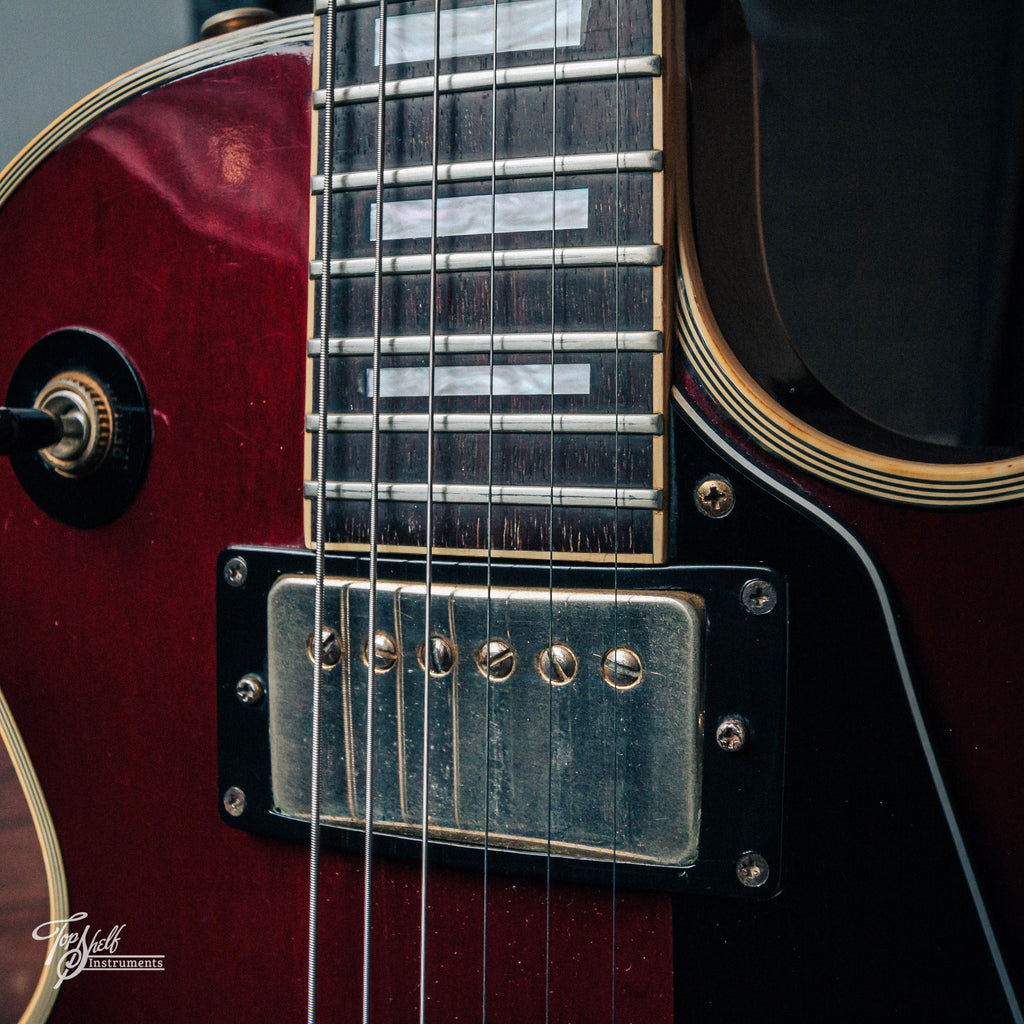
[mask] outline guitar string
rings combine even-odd
[[[438,283],[437,264],[438,163],[440,91],[440,0],[434,0],[433,39],[433,72],[431,166],[431,224],[430,247],[428,385],[427,408],[427,440],[425,534],[425,611],[424,624],[422,754],[420,936],[419,992],[419,1022],[424,1024],[426,1013],[426,971],[427,943],[430,732],[431,679],[433,626],[432,591],[432,577],[434,530],[434,476],[435,472],[434,443],[435,372]],[[452,678],[454,686],[456,667],[452,665]]]
[[[550,1021],[552,924],[552,863],[551,850],[553,817],[552,813],[554,748],[553,741],[556,661],[554,653],[554,548],[555,422],[555,340],[557,326],[556,309],[556,259],[557,195],[556,191],[557,135],[557,55],[558,33],[557,20],[558,6],[555,0],[552,5],[551,153],[551,262],[549,283],[550,295],[550,390],[549,403],[550,418],[549,435],[548,576],[548,664],[551,677],[548,688],[547,822],[545,860],[545,977],[544,1014],[545,1024]]]
[[[309,886],[307,992],[307,1023],[315,1024],[317,972],[320,843],[320,791],[321,775],[323,660],[321,652],[324,628],[326,447],[327,433],[328,350],[330,331],[330,274],[332,191],[329,187],[324,190],[321,206],[320,277],[320,305],[318,323],[320,338],[317,389],[318,410],[316,458],[314,605],[313,641],[311,648],[313,667],[311,729]],[[324,36],[323,76],[327,90],[333,89],[336,24],[336,0],[327,0],[327,8],[320,23]],[[334,139],[333,103],[327,102],[321,120],[321,150],[325,180],[329,183],[333,167]]]
[[[492,2],[491,156],[490,263],[489,267],[488,422],[486,537],[487,541],[485,625],[482,655],[485,672],[484,813],[481,978],[481,1024],[487,1024],[487,978],[488,958],[490,821],[491,787],[491,725],[493,686],[490,661],[490,644],[492,633],[492,607],[493,517],[494,391],[496,222],[497,72],[498,0]]]
[[[619,577],[620,561],[619,494],[620,475],[619,458],[620,431],[619,424],[620,394],[620,250],[621,234],[620,179],[619,156],[622,148],[620,98],[621,22],[620,0],[615,1],[615,71],[613,101],[615,116],[614,144],[615,154],[613,217],[613,242],[615,249],[614,284],[613,293],[614,311],[613,320],[615,333],[613,410],[615,423],[613,480],[614,498],[612,531],[613,547],[613,608],[612,649],[617,651],[619,644]],[[618,810],[620,720],[622,695],[619,687],[612,687],[612,731],[612,847],[610,913],[611,944],[610,993],[611,1024],[616,1021],[617,917],[617,901],[619,823]],[[653,14],[653,4],[660,0],[651,0]]]
[[[387,6],[387,0],[379,0],[378,17],[378,73],[375,200],[377,213],[374,242],[374,283],[372,321],[373,332],[370,461],[368,604],[366,721],[366,738],[363,841],[364,849],[362,1002],[362,1022],[368,1024],[370,1017],[372,938],[373,846],[373,811],[374,803],[377,600],[380,414],[380,379],[383,275],[382,266],[383,234],[383,204]]]

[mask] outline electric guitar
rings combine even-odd
[[[318,0],[315,13],[196,44],[94,92],[43,133],[0,176],[1,379],[8,381],[3,478],[2,723],[43,851],[50,907],[32,931],[41,972],[23,1021],[283,1020],[307,1012],[323,1021],[607,1021],[1020,1019],[1024,761],[1018,587],[1024,457],[963,460],[887,437],[836,406],[791,353],[772,303],[758,238],[751,47],[726,17],[657,0],[511,0],[492,6]]]

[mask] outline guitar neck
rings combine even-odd
[[[380,540],[385,550],[418,550],[426,545],[427,454],[433,448],[434,549],[647,562],[664,559],[665,409],[662,41],[659,4],[561,3],[541,0],[441,11],[436,68],[433,59],[433,5],[417,0],[387,18],[383,100],[378,83],[379,14],[376,6],[345,4],[337,18],[333,83],[326,82],[326,34],[320,26],[313,98],[317,112],[311,267],[312,324],[321,324],[323,296],[329,294],[327,438],[324,468],[328,546],[356,549],[370,542],[364,504],[370,492],[374,389],[379,403]],[[318,405],[312,386],[307,395],[307,500],[315,496]],[[322,342],[313,327],[308,350],[310,380],[317,380]],[[324,110],[332,103],[332,155],[324,154]],[[330,239],[321,230],[326,183],[330,182]],[[378,188],[378,119],[383,111],[381,176]],[[376,246],[378,204],[382,210],[380,254]],[[379,382],[372,371],[377,346]]]

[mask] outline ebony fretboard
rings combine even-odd
[[[497,81],[492,70],[493,6],[442,3],[435,336],[429,337],[433,0],[389,4],[381,318],[379,543],[390,550],[423,548],[426,489],[428,350],[435,348],[435,549],[540,555],[657,560],[662,557],[664,393],[659,27],[648,0],[558,0],[558,44],[553,53],[552,4],[546,0],[499,2]],[[313,106],[334,102],[335,156],[331,171],[332,211],[326,523],[329,546],[349,548],[368,544],[373,329],[378,5],[339,4],[334,88],[318,81]],[[306,496],[315,494],[316,388],[310,388],[306,426],[310,438]],[[313,185],[316,224],[327,176],[320,157]],[[312,379],[316,380],[320,338],[309,340]],[[495,227],[492,282],[492,135]],[[310,266],[314,282],[322,270],[316,247]],[[527,50],[539,32],[547,44]],[[322,288],[312,288],[317,310]]]

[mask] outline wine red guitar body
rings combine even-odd
[[[303,844],[249,834],[223,822],[217,763],[217,556],[232,544],[302,548],[303,416],[309,247],[310,49],[307,25],[172,72],[147,92],[140,80],[78,116],[74,137],[41,156],[0,205],[0,381],[39,339],[59,329],[85,328],[114,342],[139,372],[152,413],[152,443],[144,481],[126,512],[107,525],[80,530],[43,514],[6,466],[2,467],[0,647],[2,686],[45,794],[63,857],[71,913],[85,912],[94,935],[120,927],[116,955],[159,957],[162,971],[84,971],[61,981],[52,1021],[286,1021],[305,1012],[309,854]],[[709,401],[676,352],[677,403],[694,414],[672,416],[679,490],[671,560],[684,564],[765,564],[787,575],[792,598],[782,890],[765,903],[690,893],[679,895],[489,873],[457,868],[431,869],[426,974],[427,1020],[517,1021],[638,1022],[761,1018],[777,1010],[788,1019],[920,1018],[932,998],[935,1021],[978,1006],[993,1019],[1014,1019],[1005,993],[1020,971],[1024,818],[1020,811],[1024,719],[1017,592],[1024,570],[1020,503],[967,512],[904,507],[837,489],[764,454]],[[419,865],[386,860],[375,867],[371,1019],[394,1024],[416,1020],[420,978]],[[319,1020],[359,1019],[362,969],[362,857],[333,848],[324,850],[320,889]],[[900,679],[904,652],[989,917],[981,922]],[[720,522],[699,514],[689,494],[706,474],[728,475],[737,492],[736,510]],[[905,647],[894,649],[881,589],[833,519],[846,523],[881,565]]]

